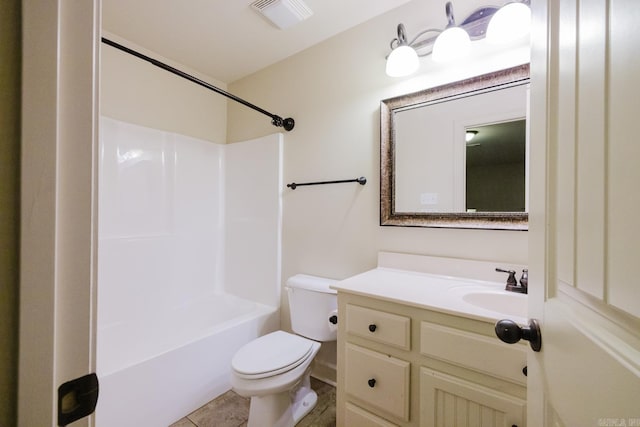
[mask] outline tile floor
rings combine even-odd
[[[246,427],[249,411],[249,399],[240,396],[233,392],[229,391],[173,424],[169,427]],[[335,412],[335,387],[311,377],[311,386],[318,395],[318,401],[314,409],[298,423],[296,427],[335,427],[336,423]]]

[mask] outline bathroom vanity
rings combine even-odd
[[[337,426],[473,426],[524,426],[526,421],[526,346],[520,343],[513,345],[504,344],[495,336],[494,325],[497,320],[507,317],[521,324],[526,324],[526,295],[506,292],[493,263],[385,253],[380,253],[378,268],[339,282],[332,287],[338,291]],[[518,270],[521,266],[510,265],[510,269]]]

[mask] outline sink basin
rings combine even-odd
[[[498,291],[484,290],[480,291],[476,290],[465,293],[461,299],[467,303],[483,309],[503,314],[506,316],[516,316],[522,318],[527,318],[527,295],[503,291]]]

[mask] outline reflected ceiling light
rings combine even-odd
[[[398,36],[391,41],[390,46],[392,51],[387,58],[386,70],[388,75],[393,77],[406,76],[416,71],[419,65],[418,57],[422,57],[432,54],[434,61],[445,62],[460,58],[469,53],[472,41],[488,37],[488,26],[496,39],[507,41],[516,39],[528,34],[530,25],[530,13],[529,6],[530,0],[522,0],[518,2],[510,2],[501,8],[493,6],[480,7],[457,25],[454,19],[452,2],[447,2],[445,8],[448,24],[444,30],[432,28],[421,31],[410,41],[407,40],[404,24],[398,24]],[[493,22],[494,16],[500,17]],[[425,36],[430,33],[435,33],[430,36]],[[505,9],[504,13],[497,14]]]
[[[465,133],[465,138],[466,142],[470,142],[478,133],[478,131],[476,130],[467,130]]]

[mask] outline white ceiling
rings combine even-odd
[[[285,30],[280,30],[251,8],[252,0],[103,0],[103,29],[118,36],[225,83],[229,83],[244,77],[385,12],[406,3],[411,0],[303,0],[314,13],[310,18]]]

